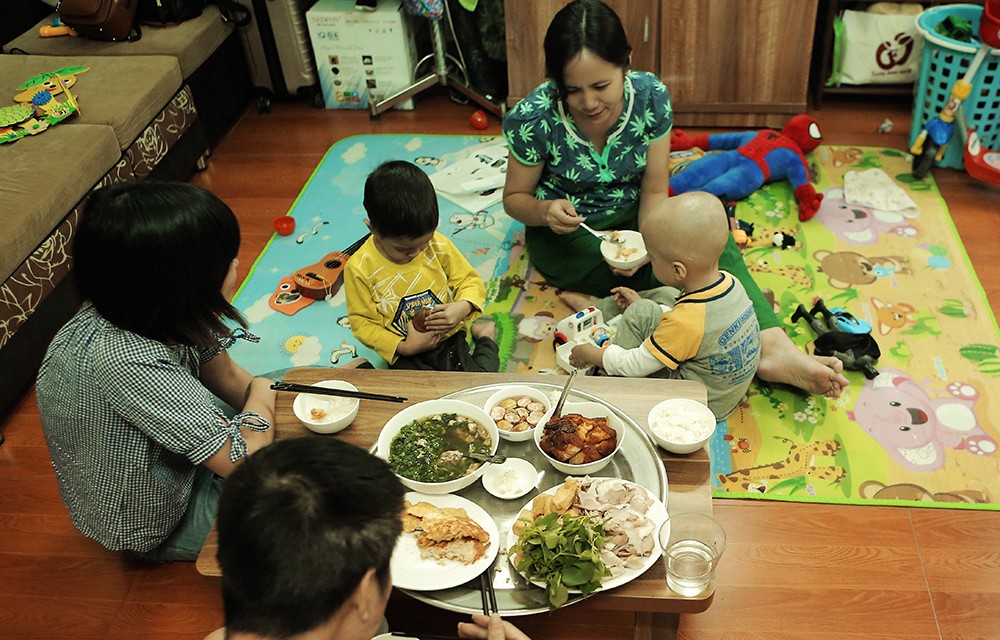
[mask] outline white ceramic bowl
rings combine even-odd
[[[710,439],[716,427],[717,419],[711,410],[705,405],[694,400],[682,398],[674,398],[662,401],[652,408],[647,419],[647,433],[661,447],[675,454],[688,454],[703,448]]]
[[[315,433],[324,434],[336,433],[346,428],[353,422],[357,415],[360,403],[359,399],[304,393],[298,393],[293,401],[293,412],[303,425]],[[354,391],[359,391],[353,384],[340,380],[325,380],[312,384],[321,387]],[[326,415],[319,418],[313,417],[313,409]]]
[[[491,442],[491,454],[495,454],[499,446],[500,437],[495,421],[481,408],[465,401],[450,399],[437,399],[417,403],[402,410],[389,419],[381,431],[377,443],[377,456],[388,461],[391,442],[402,427],[416,420],[443,413],[454,413],[470,419],[484,426],[489,434]],[[478,468],[463,477],[442,482],[421,482],[396,474],[404,486],[414,491],[430,494],[442,494],[455,492],[472,484],[482,476],[488,464],[481,464]]]
[[[615,243],[608,241],[601,241],[600,249],[605,261],[611,266],[618,269],[627,270],[639,266],[646,259],[647,253],[643,239],[639,231],[621,230],[617,232],[619,238],[624,240],[623,244]],[[628,251],[636,249],[627,255],[622,255],[622,251]]]
[[[503,386],[503,388],[490,396],[484,404],[484,409],[488,413],[503,400],[513,398],[527,397],[544,405],[543,415],[552,408],[553,404],[549,397],[543,392],[530,386],[520,385]],[[506,440],[516,442],[525,441],[531,439],[534,428],[516,432],[499,428],[499,419],[497,421],[500,437]]]
[[[483,486],[490,494],[502,499],[515,499],[525,495],[537,486],[539,481],[537,469],[527,460],[520,458],[507,458],[503,464],[488,464],[482,478]]]
[[[562,411],[562,415],[566,415],[576,413],[589,418],[607,417],[609,426],[615,430],[617,437],[617,443],[613,452],[601,459],[593,462],[581,464],[571,464],[559,461],[543,451],[541,445],[541,438],[544,432],[544,426],[552,416],[550,410],[534,430],[534,443],[543,456],[554,468],[568,475],[585,475],[595,473],[609,464],[612,458],[620,451],[625,433],[625,424],[608,407],[596,402],[565,402]]]

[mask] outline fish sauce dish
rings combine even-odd
[[[377,448],[378,456],[387,460],[402,483],[410,489],[430,494],[442,494],[457,491],[474,483],[485,472],[484,463],[472,458],[469,454],[494,455],[499,447],[499,435],[495,421],[480,407],[463,401],[442,399],[420,402],[404,409],[390,419],[380,433]]]

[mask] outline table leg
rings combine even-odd
[[[664,613],[636,612],[635,633],[635,640],[676,640],[678,632],[680,613]]]

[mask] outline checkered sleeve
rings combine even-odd
[[[184,456],[194,464],[200,464],[213,455],[230,439],[231,443],[230,457],[235,460],[246,454],[247,446],[239,430],[243,425],[258,430],[265,429],[270,425],[262,417],[248,412],[227,420],[211,393],[201,384],[197,376],[197,351],[188,347],[170,347],[150,341],[122,341],[112,346],[99,358],[95,371],[99,385],[114,410],[128,423],[164,448]]]

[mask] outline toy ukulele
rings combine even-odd
[[[346,261],[357,251],[370,235],[369,233],[342,251],[336,251],[328,254],[318,263],[304,267],[296,271],[293,277],[294,283],[301,294],[308,298],[320,300],[337,293],[342,282],[341,278]]]

